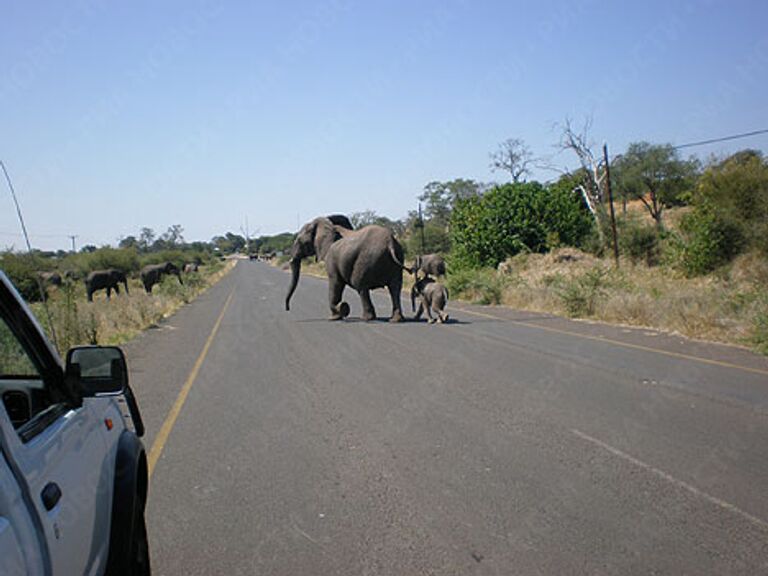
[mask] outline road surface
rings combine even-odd
[[[348,288],[345,294],[353,313],[347,322],[327,322],[327,281],[303,275],[289,313],[283,306],[289,275],[265,264],[245,261],[193,304],[126,346],[133,382],[148,428],[145,442],[153,463],[148,517],[155,574],[361,575],[366,574],[768,574],[768,360],[740,349],[694,342],[646,330],[631,330],[503,309],[450,303],[451,324],[361,322],[358,296]],[[389,296],[381,290],[374,300],[380,315],[389,316]]]

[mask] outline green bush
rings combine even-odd
[[[642,224],[635,218],[630,217],[619,220],[618,225],[619,247],[622,254],[630,259],[635,264],[639,262],[644,262],[649,267],[658,264],[660,253],[660,236],[658,227]]]
[[[693,195],[694,204],[707,204],[717,209],[718,214],[722,220],[738,230],[743,242],[742,248],[758,248],[764,255],[768,255],[768,162],[758,150],[742,150],[720,162],[711,164],[702,175],[697,189]]]
[[[740,252],[744,244],[744,239],[738,227],[721,216],[710,202],[704,202],[698,205],[681,219],[680,228],[682,234],[673,245],[674,258],[679,268],[689,277],[702,275],[712,271],[729,261]]]
[[[590,233],[592,226],[592,220],[579,194],[563,185],[544,186],[537,182],[501,185],[482,195],[457,199],[452,213],[450,231],[454,258],[458,266],[470,268],[495,267],[507,258],[521,252],[544,252],[554,245],[568,245],[579,246]]]
[[[556,286],[556,292],[563,303],[569,316],[574,317],[592,316],[595,312],[595,308],[600,297],[604,296],[609,285],[608,271],[602,267],[596,266],[584,274],[569,281],[561,279]]]
[[[493,269],[464,269],[453,270],[446,278],[446,285],[453,298],[464,298],[485,305],[496,305],[501,303],[505,286],[505,279]]]
[[[8,276],[24,299],[28,301],[39,301],[43,298],[38,280],[37,272],[48,269],[50,266],[44,259],[34,254],[5,252],[0,257],[0,267]]]
[[[752,327],[750,338],[751,343],[758,352],[768,355],[768,298],[764,293],[759,306],[753,318]]]

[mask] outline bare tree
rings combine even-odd
[[[535,160],[530,149],[523,140],[516,138],[511,138],[500,143],[497,152],[491,153],[490,156],[491,162],[490,166],[493,171],[499,170],[509,172],[513,182],[517,183],[525,180],[525,176],[530,175],[530,167],[534,164]]]
[[[593,151],[594,145],[589,136],[592,123],[591,117],[586,119],[582,128],[578,131],[574,128],[571,120],[566,118],[558,146],[560,150],[574,152],[577,156],[585,176],[584,184],[577,187],[582,194],[589,209],[597,220],[600,216],[606,192],[605,169],[600,154]]]

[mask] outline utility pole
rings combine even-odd
[[[79,235],[68,235],[69,239],[70,238],[72,245],[72,253],[74,253],[76,252],[76,248],[75,241],[78,236]]]
[[[611,226],[612,230],[613,248],[614,259],[616,268],[619,268],[619,259],[617,233],[613,199],[610,176],[609,160],[608,155],[607,143],[604,143],[603,147],[605,168],[605,173],[606,183],[609,201]]]
[[[246,243],[246,254],[250,256],[250,240],[249,238],[248,219],[246,215],[245,222],[245,228],[241,227],[241,231],[244,234]]]
[[[423,256],[425,249],[425,242],[424,223],[422,215],[422,207],[420,202],[418,208],[418,223],[417,225],[420,229],[421,249],[421,253]]]

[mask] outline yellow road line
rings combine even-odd
[[[709,359],[677,352],[669,351],[621,341],[599,336],[594,336],[517,320],[512,320],[489,314],[468,310],[464,308],[459,308],[454,306],[453,309],[472,315],[511,323],[527,327],[534,328],[550,332],[562,334],[605,343],[613,344],[619,346],[658,354],[702,363],[731,369],[735,369],[768,376],[768,370],[744,366],[727,362]]]
[[[179,393],[175,402],[167,416],[153,444],[148,457],[149,476],[151,476],[171,432],[179,415],[206,356],[217,333],[226,311],[231,301],[234,294],[234,287],[233,287],[204,346],[191,371],[185,383]]]

